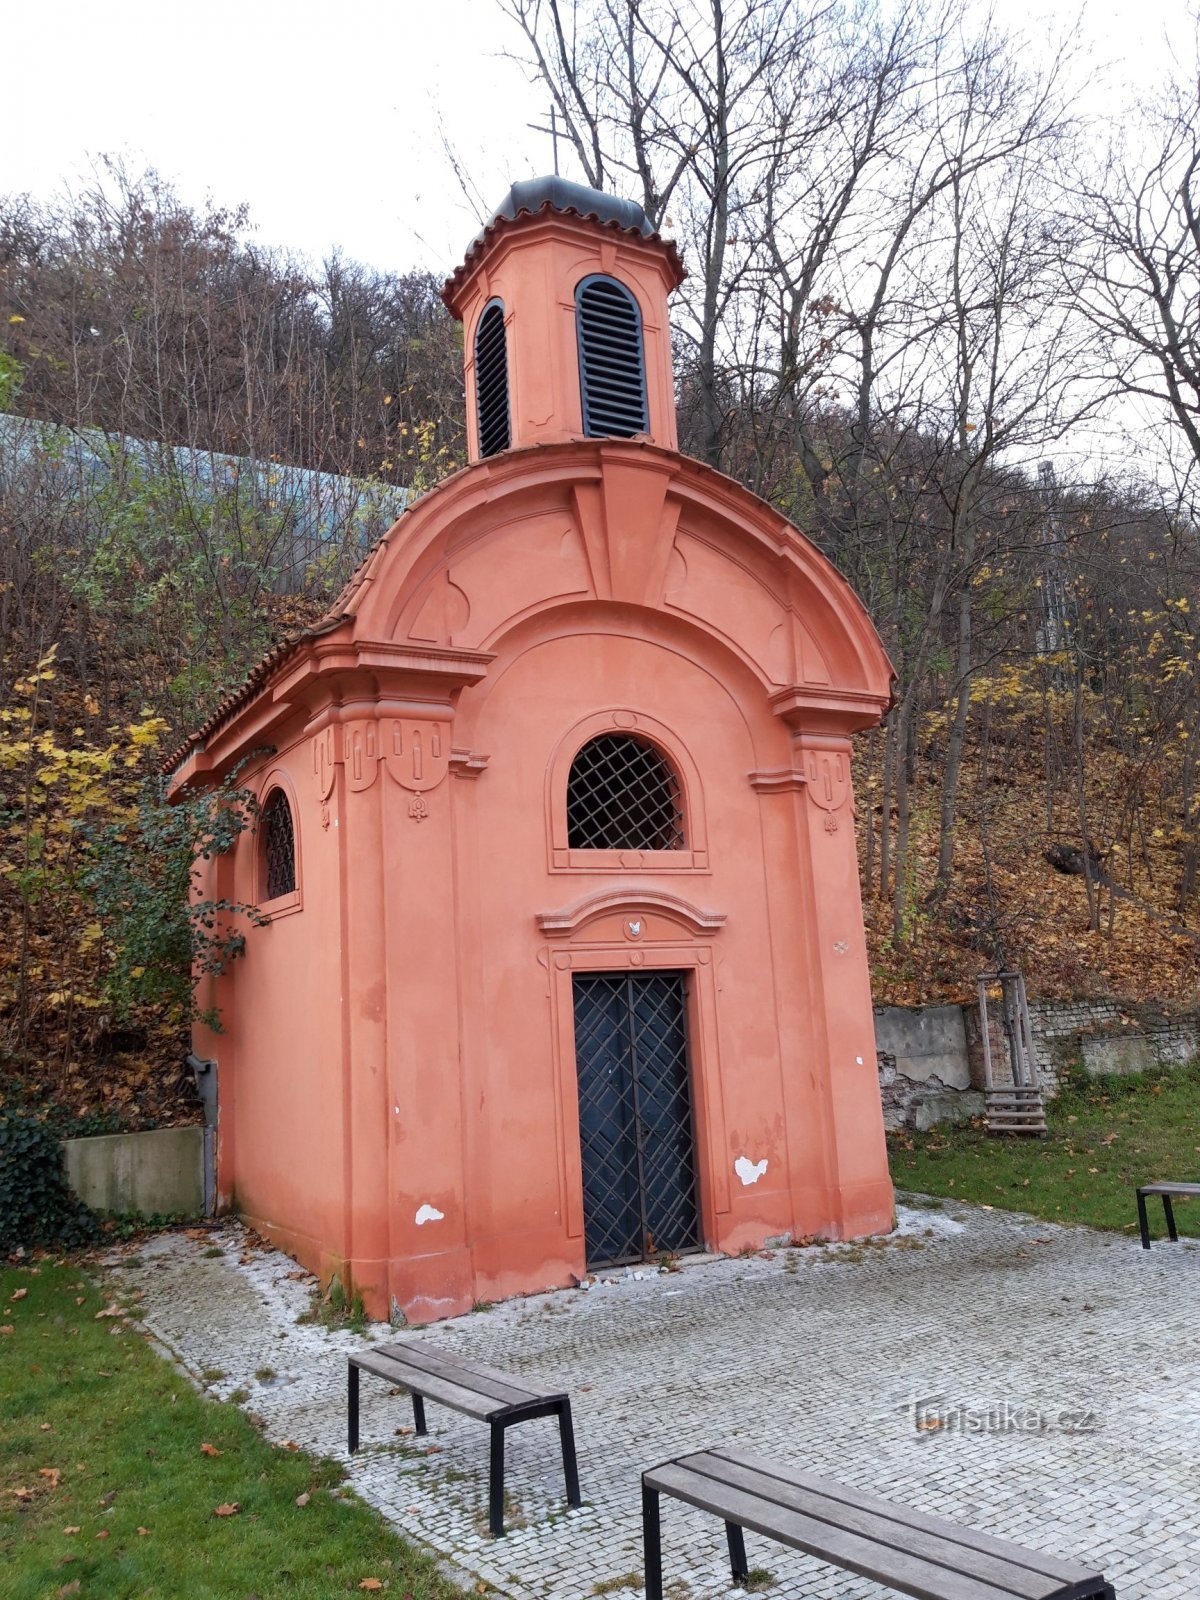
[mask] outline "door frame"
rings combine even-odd
[[[724,1158],[727,1142],[718,1031],[717,976],[720,948],[713,941],[719,922],[697,937],[692,927],[658,913],[647,918],[646,941],[636,945],[612,927],[610,902],[593,933],[585,925],[566,943],[544,945],[537,958],[548,974],[562,1224],[580,1273],[585,1272],[584,1203],[573,999],[574,974],[666,969],[680,971],[687,977],[685,1019],[688,1036],[689,1073],[696,1160],[696,1185],[702,1249],[713,1249],[721,1231],[719,1220],[731,1210],[730,1176]],[[638,896],[632,894],[624,909],[638,917]]]

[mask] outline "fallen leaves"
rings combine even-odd
[[[225,1518],[239,1514],[241,1509],[240,1503],[234,1502],[232,1503],[224,1503],[214,1508],[213,1514],[218,1517]]]
[[[81,1532],[81,1527],[78,1525],[69,1525],[64,1527],[62,1531],[64,1535],[73,1536]]]
[[[208,1442],[202,1442],[199,1447],[200,1451],[208,1457],[218,1457],[223,1453],[220,1449]]]
[[[28,1289],[23,1287],[14,1291],[9,1297],[11,1301],[19,1301],[27,1297],[28,1293]]]
[[[358,1586],[359,1590],[376,1591],[382,1590],[383,1586],[382,1581],[374,1577],[368,1577],[361,1580]]]
[[[48,1481],[48,1486],[53,1490],[58,1488],[61,1477],[61,1470],[53,1467],[43,1467],[39,1469],[39,1475]]]
[[[122,1309],[116,1301],[112,1301],[105,1307],[95,1314],[94,1320],[119,1317],[123,1314]]]
[[[309,1503],[311,1496],[309,1492],[303,1492],[295,1497],[295,1504],[299,1507],[304,1507]]]

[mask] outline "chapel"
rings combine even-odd
[[[892,668],[860,600],[818,549],[763,500],[678,450],[668,300],[685,275],[678,255],[636,204],[550,177],[515,184],[443,290],[464,334],[469,464],[406,508],[320,622],[272,652],[170,761],[173,795],[237,777],[259,800],[255,826],[206,868],[212,895],[260,907],[242,956],[200,994],[223,1028],[196,1027],[195,1052],[216,1064],[218,1200],[377,1316],[422,1323],[508,1296],[574,1284],[596,1269],[811,1236],[848,1240],[893,1226],[858,871],[850,761],[852,735],[879,723],[891,703]]]

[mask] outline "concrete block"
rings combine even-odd
[[[1142,1072],[1155,1067],[1158,1063],[1151,1039],[1143,1034],[1127,1034],[1116,1036],[1083,1036],[1080,1040],[1085,1071],[1095,1076]]]
[[[964,1122],[984,1114],[985,1098],[981,1092],[967,1091],[931,1095],[914,1102],[910,1111],[911,1125],[919,1131],[927,1131],[935,1125]]]
[[[958,1004],[918,1008],[882,1007],[875,1009],[876,1048],[894,1059],[896,1073],[917,1083],[936,1082],[950,1089],[968,1090],[971,1081],[963,1009]]]
[[[203,1128],[189,1127],[74,1139],[63,1141],[65,1176],[70,1187],[92,1208],[103,1211],[200,1216],[204,1211]]]

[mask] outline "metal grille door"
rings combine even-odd
[[[586,1254],[589,1267],[618,1264],[697,1248],[700,1242],[685,1016],[684,975],[678,972],[626,974],[585,974],[574,978],[574,1009],[583,1173]]]

